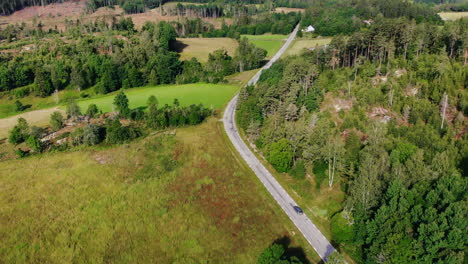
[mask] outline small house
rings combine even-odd
[[[302,30],[305,32],[314,32],[315,30],[315,28],[311,25],[310,25],[306,28]]]

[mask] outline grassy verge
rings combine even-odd
[[[303,246],[301,239],[290,226],[289,222],[250,171],[233,155],[216,119],[212,118],[200,126],[177,129],[176,135],[155,135],[127,144],[115,147],[98,147],[78,149],[69,152],[53,153],[0,163],[0,243],[5,246],[0,248],[0,262],[11,263],[19,262],[40,263],[78,262],[95,263],[254,263],[261,252],[275,240],[284,236],[292,237],[292,247]]]

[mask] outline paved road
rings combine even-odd
[[[292,198],[266,168],[261,163],[247,146],[239,135],[235,120],[235,112],[238,99],[238,94],[229,103],[224,113],[223,119],[224,127],[229,138],[234,146],[249,166],[254,172],[273,197],[311,245],[324,261],[335,249],[306,215],[298,215],[294,210],[292,205],[297,205]],[[247,84],[255,84],[258,80],[262,70],[269,68],[284,52],[288,47],[294,38],[298,30],[298,25],[291,34],[284,45],[278,52]]]

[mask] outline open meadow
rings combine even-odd
[[[235,39],[227,38],[178,38],[176,43],[175,49],[179,52],[181,56],[181,60],[189,60],[193,57],[197,58],[201,62],[207,62],[208,60],[209,54],[214,52],[215,50],[224,49],[227,51],[230,56],[234,56],[236,48],[238,47],[238,43]]]
[[[267,58],[271,58],[281,47],[284,43],[284,40],[288,37],[287,35],[275,34],[264,34],[262,35],[241,35],[241,37],[245,37],[245,38],[249,39],[249,41],[258,47],[262,48],[266,50],[267,50]]]
[[[468,17],[468,11],[464,12],[442,12],[438,13],[440,17],[444,20],[456,20],[464,17]]]
[[[232,151],[219,122],[214,117],[199,126],[177,129],[176,135],[161,133],[115,147],[87,147],[64,152],[43,154],[19,160],[0,162],[0,244],[0,263],[242,263],[254,263],[261,252],[275,240],[286,236],[292,239],[292,247],[307,245],[252,173]],[[307,249],[306,254],[314,255]]]
[[[198,84],[174,85],[167,85],[147,87],[135,88],[124,90],[129,100],[131,108],[141,107],[146,105],[148,97],[152,95],[156,96],[161,106],[165,104],[172,104],[176,97],[182,106],[194,104],[202,104],[207,107],[211,107],[214,109],[221,109],[238,90],[240,86],[234,85],[196,83]],[[52,108],[54,102],[50,97],[44,98],[44,104],[51,107],[47,109],[42,109],[23,113],[19,115],[13,116],[6,118],[0,119],[0,139],[6,137],[9,131],[16,123],[17,117],[22,117],[26,119],[30,125],[42,126],[48,123],[52,112],[60,109],[65,111],[65,106],[58,106],[61,108]],[[89,99],[83,99],[78,102],[83,112],[91,104],[96,104],[101,111],[108,112],[112,111],[113,102],[116,92]]]
[[[331,42],[331,38],[316,38],[312,39],[296,39],[289,48],[284,54],[283,56],[296,55],[300,54],[304,49],[311,49],[329,44]]]

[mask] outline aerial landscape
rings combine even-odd
[[[468,249],[468,21],[468,1],[462,0],[43,0],[0,0],[0,263],[169,263],[173,264],[234,263],[273,264],[364,263],[468,263]]]

